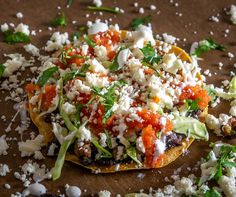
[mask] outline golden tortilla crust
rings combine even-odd
[[[82,164],[82,163],[75,154],[67,153],[65,160],[66,160],[90,170],[97,173],[111,173],[119,171],[135,170],[140,169],[149,169],[151,168],[144,166],[146,165],[140,166],[139,166],[135,163],[126,163],[120,164],[118,169],[117,165],[105,166],[95,164],[87,165]],[[30,114],[30,116],[33,122],[38,128],[40,134],[44,136],[45,143],[51,142],[53,140],[54,136],[53,132],[52,131],[52,125],[48,123],[45,122],[43,118],[39,115],[39,113],[33,111],[34,106],[30,103],[29,106],[28,110]],[[182,155],[185,150],[189,147],[194,140],[195,139],[186,139],[182,140],[181,145],[170,149],[165,152],[163,162],[155,168],[160,168],[165,166],[169,164],[175,160],[180,156]],[[182,49],[178,47],[174,46],[173,45],[171,49],[170,49],[169,53],[173,53],[184,61],[192,62],[192,60],[190,56]],[[201,113],[200,118],[200,119],[203,123],[208,112],[207,108]],[[121,31],[121,39],[125,39],[127,32],[128,31]],[[30,99],[33,95],[29,93],[28,96],[29,101]],[[157,45],[159,45],[162,43],[159,41],[157,41]],[[200,80],[201,78],[200,72],[198,76]]]

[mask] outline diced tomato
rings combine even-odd
[[[151,111],[147,110],[148,109],[144,109],[140,111],[139,110],[138,114],[144,121],[142,122],[145,127],[148,125],[152,125],[153,128],[155,128],[155,130],[160,130],[161,128],[160,121],[159,123],[160,117],[160,115]]]
[[[91,94],[80,93],[77,97],[76,95],[75,101],[81,104],[87,104],[91,97]]]
[[[206,90],[202,89],[200,85],[195,85],[197,86],[186,86],[183,90],[179,98],[181,102],[187,99],[196,100],[198,100],[198,107],[202,110],[203,110],[207,107],[209,102],[210,102],[211,98],[208,94]]]
[[[107,55],[108,59],[110,60],[114,59],[115,55],[116,57],[116,52],[114,51],[110,51]]]
[[[146,166],[147,165],[149,167],[154,167],[155,165],[154,157],[155,147],[155,142],[157,138],[155,129],[149,124],[149,125],[145,127],[142,131],[142,138],[145,149]]]
[[[28,83],[25,87],[25,91],[28,93],[29,93],[33,94],[35,90],[36,91],[41,89],[40,88],[38,85],[31,83],[29,85]]]
[[[78,66],[79,66],[85,62],[85,59],[83,58],[69,58],[71,59],[67,59],[67,64],[73,64],[73,63],[77,65]]]
[[[46,111],[51,107],[53,99],[56,97],[56,85],[46,85],[45,87],[45,91],[41,96],[41,106],[42,110]]]
[[[154,73],[154,70],[149,68],[147,69],[145,69],[144,72],[146,75],[150,75]]]
[[[154,96],[153,99],[153,100],[155,103],[159,103],[160,102],[160,98],[158,96]]]
[[[171,121],[172,120],[166,119],[166,124],[165,124],[163,132],[165,133],[169,133],[168,132],[173,130],[173,125]]]

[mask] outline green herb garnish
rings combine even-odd
[[[222,197],[222,196],[218,191],[213,188],[209,190],[208,190],[205,192],[203,197]]]
[[[112,108],[114,104],[118,99],[118,95],[115,94],[115,87],[121,87],[125,85],[126,83],[123,81],[121,80],[108,87],[106,93],[102,94],[101,95],[102,88],[97,87],[93,87],[92,89],[93,93],[103,98],[103,100],[101,101],[104,106],[105,109],[104,110],[105,112],[102,121],[104,125],[106,122],[113,113],[113,112]]]
[[[88,71],[89,66],[88,64],[84,64],[81,68],[81,69],[69,72],[70,73],[66,73],[63,77],[63,80],[66,82],[70,80],[74,79],[74,78],[79,76],[80,77],[84,77],[86,76],[86,72]]]
[[[227,146],[223,145],[220,150],[218,162],[217,160],[217,169],[215,174],[213,178],[214,179],[218,181],[221,178],[223,174],[223,170],[224,168],[228,168],[235,167],[236,166],[236,162],[235,161],[231,161],[234,157],[235,159],[236,147],[236,146]]]
[[[52,25],[56,27],[59,26],[66,26],[67,25],[66,18],[64,13],[60,13],[54,20],[52,23]]]
[[[19,43],[27,43],[31,41],[30,37],[24,33],[22,32],[16,32],[14,33],[13,31],[9,30],[7,31],[5,31],[4,34],[4,41],[10,44]]]
[[[53,67],[49,68],[44,71],[43,72],[39,78],[38,79],[36,83],[36,84],[40,86],[44,86],[47,82],[53,75],[54,73],[58,71],[58,67],[54,66],[56,67]]]
[[[206,39],[199,42],[199,45],[192,54],[193,55],[197,56],[197,57],[201,56],[204,52],[207,52],[211,50],[217,50],[224,51],[225,49],[225,47],[215,42],[213,39],[209,38],[210,39]]]
[[[84,39],[87,44],[93,48],[97,45],[96,44],[93,40],[88,37],[88,35],[84,35]]]
[[[120,14],[120,11],[115,8],[103,7],[89,6],[86,8],[90,11],[96,11],[107,12],[116,14]]]
[[[0,80],[2,77],[6,67],[2,64],[0,64]]]
[[[192,112],[198,110],[199,109],[198,104],[199,99],[194,100],[188,99],[185,100],[185,105],[188,110],[188,112]]]
[[[133,19],[131,23],[132,30],[133,28],[134,30],[138,28],[139,25],[145,25],[151,21],[151,16],[150,15],[142,18]]]
[[[144,62],[152,64],[157,63],[161,60],[161,57],[155,50],[152,46],[150,42],[146,45],[146,46],[139,50],[143,51],[142,52],[144,56],[143,60]]]

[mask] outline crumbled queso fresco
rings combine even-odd
[[[75,146],[74,153],[84,165],[92,161],[108,161],[115,166],[115,171],[119,171],[121,165],[126,162],[134,164],[135,168],[154,168],[160,166],[166,152],[177,146],[184,146],[183,140],[191,138],[199,140],[208,140],[209,136],[206,127],[218,136],[225,137],[235,136],[236,130],[236,81],[235,72],[231,71],[232,80],[224,80],[225,89],[205,84],[205,79],[198,64],[199,57],[192,54],[202,43],[195,43],[191,50],[192,58],[191,62],[180,57],[182,54],[174,52],[172,47],[180,39],[166,33],[162,34],[163,41],[155,41],[151,25],[140,24],[135,31],[121,31],[118,25],[110,25],[99,20],[93,23],[89,20],[87,34],[71,41],[69,33],[54,31],[42,50],[32,43],[24,44],[23,48],[31,57],[27,58],[21,53],[3,54],[8,59],[0,65],[5,68],[0,72],[1,90],[10,93],[2,100],[14,102],[13,108],[15,113],[11,120],[7,120],[5,114],[0,117],[6,126],[0,136],[0,157],[7,157],[12,142],[16,143],[21,157],[28,160],[13,173],[10,163],[0,161],[0,177],[14,176],[22,185],[22,190],[14,193],[10,197],[41,196],[49,192],[45,186],[43,180],[59,179],[63,163],[57,151],[68,141]],[[165,177],[168,181],[173,179],[173,183],[161,188],[150,188],[149,193],[137,192],[134,196],[174,197],[189,196],[207,196],[213,193],[216,196],[236,197],[236,146],[217,142],[211,146],[211,150],[206,158],[202,158],[195,168],[200,169],[202,175],[198,177],[194,173],[186,177],[178,176],[181,169],[177,169],[171,177]],[[52,142],[48,134],[31,132],[27,139],[22,138],[25,131],[29,131],[32,119],[29,115],[29,111],[44,120],[46,130],[51,130],[57,141]],[[200,122],[200,115],[209,107],[215,108],[223,98],[230,103],[229,113],[216,116],[208,113],[204,118],[206,123]],[[27,36],[36,35],[36,30],[32,30],[27,24],[21,22],[17,25],[6,23],[1,24],[1,31],[6,33],[10,30],[14,33],[20,32]],[[82,196],[84,191],[79,186],[66,184],[60,196],[77,197]],[[57,156],[55,168],[49,168],[44,162],[48,156]],[[236,5],[231,5],[229,13],[232,24],[236,24]],[[109,197],[114,195],[111,191],[102,190],[98,192],[98,197]],[[147,11],[135,1],[134,6],[142,17]],[[95,0],[91,2],[98,8],[102,8],[104,3],[100,0]],[[29,69],[31,77],[20,80],[22,73]],[[0,186],[8,191],[15,186],[8,182]],[[220,14],[210,17],[211,21],[220,23]],[[15,131],[19,134],[19,138],[12,138],[8,135],[10,131]],[[22,21],[26,17],[19,11],[15,16]],[[153,12],[160,7],[152,4],[148,8]],[[233,61],[235,61],[233,52],[227,52],[227,56]],[[211,78],[212,74],[208,68],[204,73],[207,77]],[[22,121],[14,128],[14,123],[18,117]],[[216,186],[210,187],[208,181],[214,181]],[[219,71],[223,68],[223,63],[219,62]],[[41,66],[36,66],[35,61],[40,61]],[[96,169],[95,173],[99,173],[102,169]],[[97,129],[104,131],[96,134]],[[175,8],[180,5],[176,1]],[[104,156],[110,160],[103,160]],[[190,173],[194,169],[189,167]],[[138,177],[145,177],[141,173]],[[47,150],[45,155],[43,149]],[[61,154],[66,154],[66,150]]]

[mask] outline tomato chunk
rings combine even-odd
[[[154,156],[155,148],[155,142],[157,138],[155,129],[149,124],[149,125],[142,130],[142,138],[145,149],[146,166],[147,165],[149,167],[154,167],[155,165],[155,160]]]
[[[186,86],[183,90],[179,98],[180,101],[183,101],[187,99],[195,100],[199,100],[197,101],[198,107],[202,110],[203,110],[207,107],[209,102],[210,102],[211,98],[208,94],[206,90],[202,89],[200,85],[195,85],[197,86]]]
[[[46,85],[45,87],[45,91],[46,92],[42,93],[41,98],[41,106],[42,110],[46,111],[51,107],[53,99],[56,97],[56,85]]]

